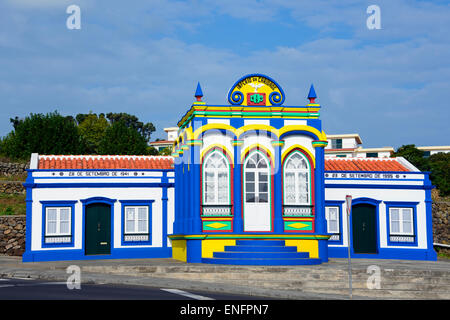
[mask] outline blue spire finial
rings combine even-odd
[[[196,89],[195,96],[197,99],[197,101],[201,101],[201,97],[203,97],[203,95],[201,87],[199,81]]]
[[[315,100],[317,97],[316,93],[314,89],[313,84],[311,84],[311,85],[308,96],[307,98],[309,99],[311,104],[316,102],[315,101]]]
[[[315,98],[317,98],[316,93],[314,89],[313,84],[311,84],[310,90],[308,95],[308,99]]]

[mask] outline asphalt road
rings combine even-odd
[[[263,298],[259,297],[242,295],[210,293],[209,292],[187,291],[170,288],[156,288],[140,286],[113,285],[107,284],[81,284],[81,289],[68,289],[66,282],[57,282],[21,279],[6,279],[0,279],[0,300],[203,300],[262,300]]]

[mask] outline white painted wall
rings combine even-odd
[[[103,197],[120,200],[153,200],[151,221],[152,231],[152,245],[148,246],[141,245],[135,246],[121,246],[122,204],[118,201],[114,203],[114,215],[112,219],[114,222],[114,232],[112,236],[113,242],[111,247],[118,248],[124,247],[129,248],[136,247],[140,248],[149,247],[162,247],[162,223],[163,219],[162,200],[162,188],[37,188],[32,191],[33,200],[32,207],[32,235],[31,250],[62,250],[81,249],[84,233],[84,228],[82,220],[83,210],[83,205],[80,201],[75,204],[74,221],[74,247],[68,248],[42,248],[42,205],[39,201],[54,201],[59,200],[70,201],[90,198],[95,197]],[[174,214],[174,195],[173,188],[169,188],[168,197],[168,234],[172,233]]]
[[[425,250],[427,246],[426,213],[425,196],[425,190],[395,189],[373,189],[335,188],[325,188],[325,201],[335,200],[344,201],[346,196],[351,194],[353,199],[364,197],[382,201],[379,205],[379,229],[380,233],[378,235],[380,248],[391,248],[414,249],[420,248]],[[417,206],[417,228],[418,246],[416,247],[404,246],[387,246],[387,241],[388,237],[387,233],[386,208],[384,201],[413,202],[420,202]],[[342,226],[341,226],[343,241],[343,245],[339,245],[329,244],[330,247],[348,247],[347,236],[347,217],[346,212],[347,208],[345,202],[342,204]],[[370,181],[372,184],[374,181]]]

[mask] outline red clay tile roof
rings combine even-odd
[[[399,171],[403,172],[410,171],[400,163],[394,158],[350,158],[346,159],[332,158],[327,158],[325,161],[325,171]]]
[[[69,155],[39,155],[38,169],[173,169],[173,157],[169,156],[130,156],[108,155],[95,155],[89,156],[79,155],[75,156]]]
[[[92,155],[78,155],[74,156],[70,155],[39,155],[38,169],[133,169],[173,169],[173,157],[169,156],[146,156]],[[397,171],[406,172],[410,171],[394,158],[349,158],[345,159],[337,158],[327,158],[325,161],[325,171]]]

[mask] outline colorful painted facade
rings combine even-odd
[[[172,157],[121,156],[45,156],[33,155],[27,181],[27,246],[23,261],[117,258],[172,257],[185,262],[203,263],[265,265],[321,264],[330,257],[346,257],[349,230],[352,257],[436,260],[436,254],[433,250],[431,212],[431,185],[427,172],[421,172],[402,158],[373,158],[325,159],[324,150],[328,143],[320,118],[320,107],[313,85],[308,94],[309,103],[303,106],[284,106],[285,93],[275,80],[260,74],[251,74],[239,79],[229,91],[227,105],[216,105],[204,103],[202,90],[199,83],[195,94],[196,100],[178,123],[178,136],[174,142]],[[352,195],[354,200],[350,217],[351,229],[347,230],[345,195]]]
[[[230,90],[228,96],[229,105],[211,105],[201,101],[202,94],[199,86],[196,94],[197,100],[179,122],[180,134],[174,145],[176,188],[174,235],[170,236],[174,244],[174,257],[190,262],[226,262],[225,258],[213,260],[215,250],[222,251],[226,247],[242,239],[265,240],[275,239],[282,240],[297,247],[299,252],[308,252],[310,258],[318,258],[327,261],[327,244],[328,236],[326,232],[324,188],[324,148],[327,143],[319,117],[320,105],[314,102],[315,94],[312,85],[309,97],[310,103],[305,106],[283,106],[285,95],[281,87],[271,78],[258,74],[252,74],[239,79]]]

